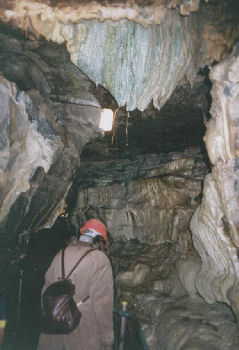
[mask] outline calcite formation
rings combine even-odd
[[[95,84],[104,86],[115,98],[119,106],[126,106],[129,111],[136,109],[144,110],[152,100],[157,109],[163,106],[172,93],[179,81],[186,76],[192,80],[198,69],[200,60],[199,47],[200,43],[199,24],[198,17],[192,16],[183,18],[174,10],[168,11],[161,26],[153,25],[147,28],[135,22],[122,19],[115,22],[111,19],[100,21],[93,19],[82,20],[80,15],[68,18],[70,10],[60,8],[55,11],[50,7],[43,5],[20,2],[13,12],[8,11],[5,16],[10,18],[29,19],[35,32],[59,44],[66,42],[71,59]]]
[[[230,304],[239,320],[239,306],[238,302],[239,292],[239,259],[238,255],[239,241],[239,224],[238,219],[239,197],[239,190],[238,186],[239,176],[238,158],[239,122],[238,114],[239,88],[239,51],[237,45],[230,56],[212,69],[210,76],[213,83],[212,95],[213,97],[213,102],[211,110],[212,118],[208,123],[205,140],[211,162],[213,165],[212,173],[207,175],[204,182],[204,192],[201,206],[196,211],[191,222],[191,229],[193,233],[193,238],[194,244],[202,259],[202,268],[199,273],[196,280],[196,285],[199,292],[210,304],[217,300]]]
[[[153,101],[154,106],[159,109],[164,105],[177,85],[183,80],[193,81],[199,68],[205,61],[210,63],[213,58],[219,60],[232,46],[238,30],[221,28],[220,20],[214,23],[213,15],[206,20],[206,9],[202,17],[198,12],[200,0],[182,1],[173,0],[151,1],[146,4],[142,1],[108,2],[103,3],[95,1],[84,2],[44,1],[15,1],[11,4],[0,4],[2,21],[12,24],[25,32],[27,36],[37,42],[40,36],[59,44],[65,43],[70,54],[72,62],[78,66],[95,84],[104,86],[115,98],[119,106],[125,106],[130,111],[136,108],[142,111]]]
[[[58,0],[12,0],[10,4],[7,3],[3,0],[0,1],[0,6],[5,10],[2,15],[3,18],[14,18],[20,21],[23,19],[25,21],[28,16],[29,20],[38,13],[43,19],[51,19],[55,18],[65,23],[69,21],[76,23],[80,20],[96,19],[102,21],[109,19],[116,21],[123,19],[127,19],[146,26],[153,24],[160,24],[164,18],[169,9],[179,7],[181,15],[188,15],[199,10],[200,0],[151,0],[146,3],[141,0],[136,0],[132,1],[128,0],[121,1],[115,0],[107,1],[87,0],[74,0],[70,1]]]

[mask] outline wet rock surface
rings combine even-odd
[[[207,175],[204,182],[203,198],[201,206],[197,209],[192,219],[191,226],[194,244],[201,257],[203,265],[197,278],[196,286],[200,294],[209,302],[221,301],[231,305],[237,318],[239,314],[238,295],[239,264],[238,251],[239,244],[238,237],[239,230],[238,221],[238,209],[239,205],[238,196],[238,181],[239,177],[238,168],[238,98],[239,94],[238,75],[239,65],[238,44],[230,56],[212,69],[210,76],[214,84],[212,90],[213,102],[211,110],[212,115],[212,119],[208,122],[205,140],[212,166],[212,173]]]

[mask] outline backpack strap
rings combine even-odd
[[[66,280],[69,279],[70,276],[76,268],[86,255],[90,253],[90,252],[95,250],[98,248],[93,248],[86,251],[77,262],[73,267],[67,276],[68,277],[65,277],[65,273],[64,260],[64,255],[65,249],[66,248],[62,249],[62,262],[61,260],[62,264],[62,280]]]

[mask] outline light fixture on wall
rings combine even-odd
[[[101,115],[100,119],[99,128],[105,131],[110,131],[112,130],[113,118],[113,111],[110,109],[102,109],[101,111]]]

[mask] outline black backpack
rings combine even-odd
[[[96,249],[90,249],[84,253],[82,257],[78,261],[67,276],[65,278],[64,259],[64,255],[65,247],[62,251],[62,279],[54,283],[50,284],[48,288],[45,291],[42,296],[43,300],[42,315],[42,333],[49,334],[69,334],[78,326],[80,322],[81,314],[77,307],[73,297],[75,293],[75,286],[69,278],[70,276],[85,256],[89,253]],[[86,301],[89,297],[88,295],[82,302]]]

